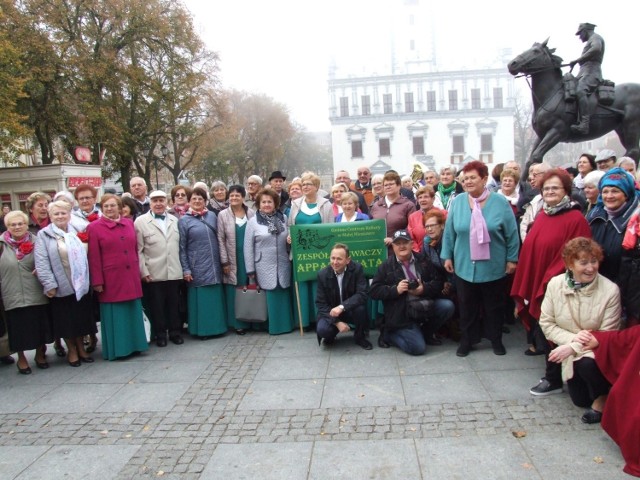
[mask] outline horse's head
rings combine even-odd
[[[562,62],[561,58],[553,54],[556,49],[548,49],[547,44],[549,37],[543,43],[534,43],[531,48],[514,58],[508,65],[509,72],[513,75],[520,74],[530,75],[534,73],[559,67]]]

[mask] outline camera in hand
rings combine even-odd
[[[409,280],[408,285],[409,290],[413,290],[419,287],[419,282],[416,280]]]

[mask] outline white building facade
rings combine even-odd
[[[506,68],[401,74],[339,79],[329,78],[329,112],[331,124],[334,171],[346,169],[353,177],[359,165],[368,165],[375,174],[392,168],[402,174],[410,174],[416,161],[433,170],[452,164],[459,167],[471,160],[480,160],[488,164],[490,170],[497,164],[512,160],[514,155],[514,81]]]

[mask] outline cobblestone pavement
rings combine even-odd
[[[580,467],[593,478],[624,478],[619,450],[597,426],[586,426],[579,421],[580,410],[574,407],[566,394],[535,398],[529,395],[525,386],[535,384],[542,370],[542,359],[522,356],[525,345],[522,331],[504,336],[509,353],[506,357],[495,357],[487,346],[464,359],[456,358],[454,343],[430,348],[425,357],[409,357],[394,349],[363,352],[347,337],[331,348],[317,347],[315,335],[271,337],[257,333],[239,337],[232,335],[204,342],[190,339],[182,347],[152,348],[148,354],[118,362],[101,362],[74,370],[53,359],[50,371],[35,371],[28,379],[9,368],[0,368],[0,471],[11,472],[10,478],[25,478],[39,472],[61,474],[73,479],[94,472],[101,478],[245,478],[247,468],[263,478],[358,478],[397,478],[407,465],[391,466],[389,471],[367,467],[386,454],[409,450],[409,461],[417,464],[404,478],[458,478],[462,468],[472,478],[487,478],[480,467],[486,461],[506,473],[516,466],[524,478],[574,478]],[[257,447],[247,450],[242,444],[264,444],[304,449],[290,471],[283,465],[270,466],[266,458],[274,458],[273,451],[260,458],[246,458],[247,452],[263,452]],[[589,446],[566,473],[557,468],[545,471],[545,459],[535,454],[544,451],[544,440],[551,443],[556,468],[576,442]],[[323,472],[333,464],[323,457],[342,448],[358,450],[360,444],[365,457],[354,455],[351,469]],[[47,373],[58,371],[60,378],[47,379]],[[380,456],[374,455],[378,446],[384,447]],[[421,450],[442,447],[428,454]]]

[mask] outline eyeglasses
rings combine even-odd
[[[27,225],[23,222],[18,222],[20,223],[9,223],[8,226],[10,228],[16,228],[21,227]]]
[[[307,183],[302,183],[302,187],[311,187],[315,185],[313,183],[305,182]]]
[[[357,174],[359,176],[363,175],[367,175],[371,172],[365,171],[358,171]]]
[[[390,183],[386,184],[383,184],[383,188],[391,188],[397,186],[395,183]]]
[[[563,189],[563,187],[555,186],[546,186],[548,187],[543,187],[542,190],[544,192],[553,192],[558,191]]]
[[[176,192],[175,197],[185,197],[187,196],[186,193],[177,193]]]
[[[425,224],[425,229],[427,230],[435,228],[440,226],[440,224]]]
[[[250,186],[256,186],[260,184],[257,182],[247,182],[247,185]]]

